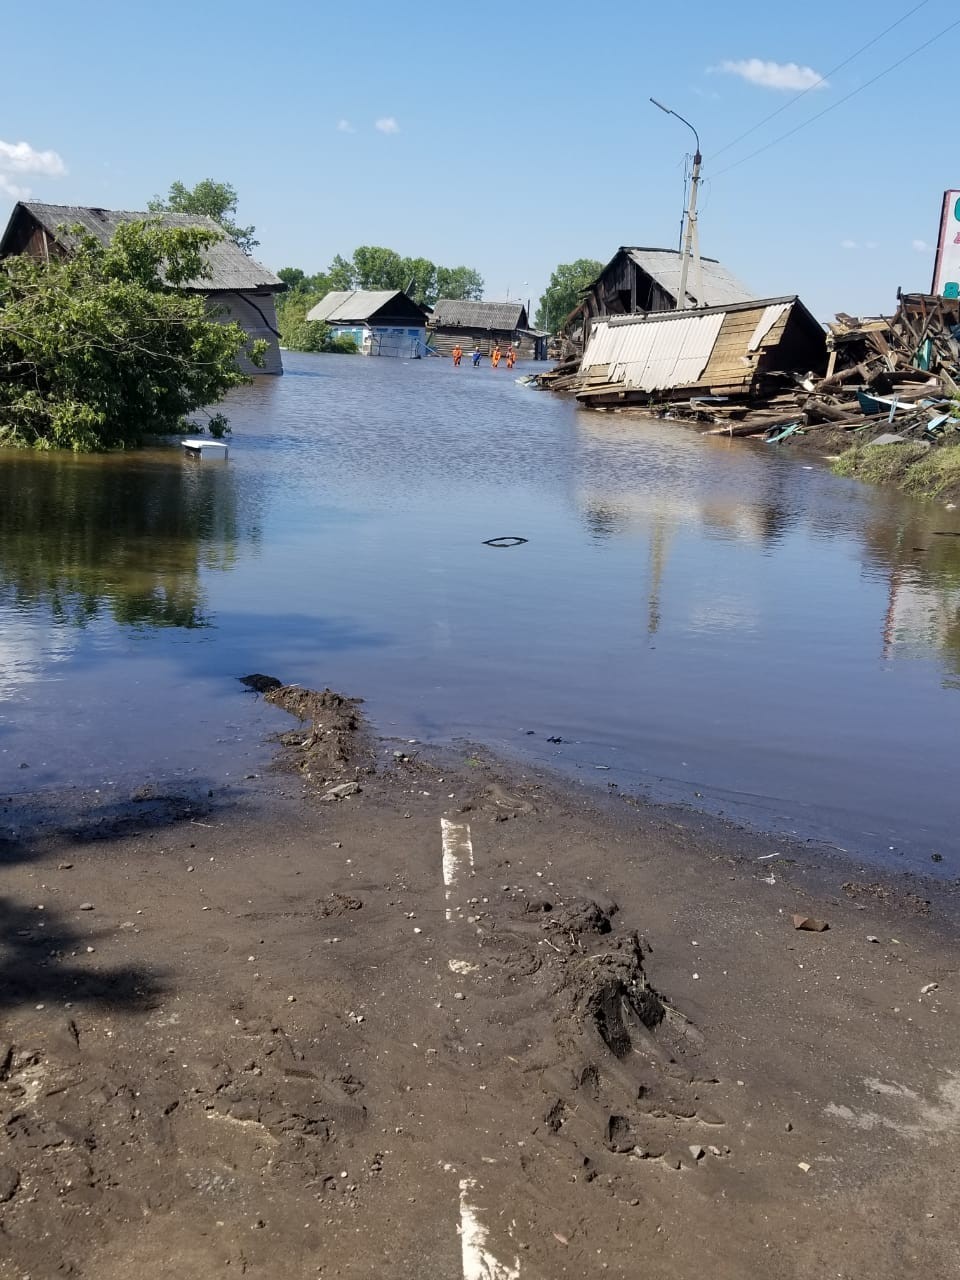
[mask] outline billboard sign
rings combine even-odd
[[[940,231],[932,290],[934,295],[955,299],[960,298],[960,189],[944,192]]]

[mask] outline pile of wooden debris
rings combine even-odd
[[[739,436],[765,436],[771,443],[822,429],[856,432],[850,440],[941,439],[960,428],[960,301],[921,294],[901,295],[895,316],[857,320],[841,312],[827,330],[828,365],[824,377],[785,375],[783,390],[761,402],[719,403],[692,400],[685,405],[661,406],[659,413],[713,422],[712,433]]]

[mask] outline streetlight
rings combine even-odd
[[[686,287],[690,257],[695,254],[698,280],[699,304],[704,305],[702,278],[702,269],[699,251],[699,240],[697,226],[697,199],[702,159],[699,136],[694,126],[678,113],[651,97],[651,103],[667,114],[675,117],[693,131],[696,142],[689,203],[681,262],[680,282],[676,310],[687,308],[687,296]]]

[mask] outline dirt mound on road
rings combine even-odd
[[[265,693],[265,700],[297,718],[307,729],[280,734],[279,741],[285,749],[281,757],[281,767],[298,771],[310,782],[322,784],[343,779],[352,767],[355,774],[372,771],[372,753],[364,719],[358,709],[363,699],[346,697],[328,688],[318,691],[295,685],[281,685]]]

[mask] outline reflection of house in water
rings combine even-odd
[[[887,586],[887,600],[881,622],[882,656],[887,660],[899,657],[941,658],[956,678],[960,676],[960,529],[953,518],[933,505],[910,502],[888,494],[876,497],[869,520],[863,528],[865,568],[874,579],[881,578]]]
[[[923,653],[933,649],[954,654],[954,667],[960,654],[960,584],[932,583],[921,581],[916,573],[906,573],[898,566],[891,571],[888,603],[883,626],[883,655],[886,660],[893,657],[897,650]]]
[[[707,488],[717,477],[703,466],[704,450],[711,446],[653,419],[632,420],[620,414],[615,421],[590,415],[578,416],[577,504],[594,539],[607,540],[617,536],[646,537],[648,633],[656,635],[662,619],[662,595],[673,542],[680,533],[691,531],[722,541],[765,545],[780,538],[790,521],[787,505],[778,501],[775,486],[769,501],[745,501],[740,493]],[[703,601],[701,608],[688,617],[688,624],[699,630],[752,628],[757,623],[753,608],[737,591],[736,597],[717,597]],[[657,448],[657,433],[670,436],[667,446]],[[768,484],[778,485],[780,476],[766,476]]]
[[[705,488],[713,474],[704,467],[704,450],[713,446],[658,420],[620,415],[614,418],[583,414],[578,416],[578,504],[592,532],[599,538],[648,526],[652,520],[667,516],[678,525],[704,528],[721,536],[766,544],[781,537],[791,522],[787,500],[781,501],[777,486],[787,479],[777,473],[766,477],[769,500],[745,501],[741,492]],[[657,434],[663,432],[668,447],[657,449]]]

